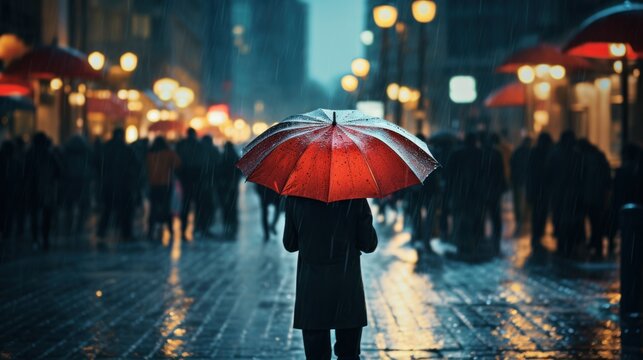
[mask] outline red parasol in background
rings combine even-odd
[[[492,93],[485,99],[484,104],[488,107],[501,107],[524,106],[526,103],[525,86],[518,82],[513,82],[503,86]]]
[[[0,76],[0,96],[29,96],[32,94],[32,90],[31,85],[27,82],[18,78],[13,78],[2,76]]]
[[[403,129],[385,120],[369,116],[354,110],[334,110],[319,109],[305,114],[292,116],[265,131],[244,149],[244,154],[237,164],[248,180],[265,186],[283,195],[299,196],[327,202],[358,198],[383,197],[403,188],[422,183],[430,173],[439,166],[429,151],[426,144]]]
[[[495,71],[502,73],[515,73],[522,65],[536,65],[541,64],[558,65],[562,65],[568,70],[591,69],[591,65],[587,60],[561,52],[558,48],[551,45],[542,44],[537,46],[520,50],[514,53],[505,60]]]

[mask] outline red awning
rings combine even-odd
[[[118,97],[111,93],[109,97],[87,97],[87,113],[100,113],[104,114],[107,118],[121,118],[127,116],[129,112],[127,106],[127,102],[118,98]]]
[[[4,72],[6,75],[27,77],[40,79],[65,78],[96,79],[101,77],[101,72],[95,70],[89,65],[86,55],[74,49],[51,46],[35,47],[21,58],[11,62]]]
[[[8,77],[0,76],[0,96],[31,96],[32,90],[30,84],[27,82],[18,78],[12,78]]]
[[[485,106],[490,107],[501,107],[524,106],[526,102],[525,89],[524,85],[518,82],[513,82],[502,87],[490,94],[484,101]]]

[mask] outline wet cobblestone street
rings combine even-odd
[[[294,298],[296,254],[288,254],[276,238],[264,244],[259,232],[259,212],[253,195],[241,202],[241,225],[238,239],[194,240],[165,247],[139,242],[89,250],[55,249],[46,255],[31,255],[0,264],[0,359],[108,358],[304,359],[301,333],[291,327]],[[434,257],[417,259],[416,251],[409,246],[409,233],[383,229],[379,231],[380,246],[374,254],[361,257],[370,323],[362,337],[362,356],[366,359],[477,358],[618,358],[620,353],[620,329],[618,323],[618,279],[615,270],[602,271],[599,277],[569,275],[566,270],[551,264],[534,264],[527,260],[528,239],[507,239],[503,245],[505,257],[490,262],[471,264]]]

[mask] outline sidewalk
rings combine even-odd
[[[296,254],[286,254],[277,238],[264,244],[259,227],[259,213],[254,192],[250,193],[240,201],[241,224],[238,239],[197,240],[168,247],[141,242],[120,245],[103,250],[55,250],[50,253],[29,256],[0,265],[0,359],[105,358],[304,359],[300,332],[291,328],[294,297]],[[363,332],[362,355],[366,359],[475,358],[618,358],[620,349],[620,331],[618,323],[618,277],[615,271],[602,272],[599,279],[581,277],[551,264],[532,264],[527,259],[528,239],[505,240],[502,252],[513,255],[486,263],[470,264],[430,257],[417,262],[416,252],[409,245],[409,233],[380,230],[380,246],[376,252],[362,257],[365,289],[369,314],[369,325]]]

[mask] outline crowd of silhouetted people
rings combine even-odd
[[[535,141],[528,137],[523,138],[514,149],[497,134],[485,132],[467,133],[462,140],[449,132],[438,133],[426,140],[433,154],[442,166],[423,183],[387,198],[377,200],[381,214],[401,201],[412,228],[412,240],[421,243],[430,251],[429,241],[433,238],[440,238],[453,244],[462,258],[474,258],[499,255],[503,229],[502,202],[511,200],[515,227],[512,236],[530,235],[533,255],[545,253],[543,242],[549,219],[553,229],[552,235],[556,240],[556,254],[568,259],[600,259],[614,255],[616,248],[615,238],[619,227],[619,211],[626,203],[643,203],[643,153],[640,147],[630,144],[624,147],[619,168],[612,169],[604,153],[586,139],[577,139],[573,131],[564,131],[556,144],[548,133],[541,133]]]
[[[76,237],[88,230],[90,221],[94,221],[93,228],[99,238],[105,238],[114,229],[120,239],[127,240],[134,238],[134,222],[143,212],[143,199],[148,198],[150,204],[147,219],[147,238],[158,239],[164,226],[172,232],[174,214],[180,218],[182,238],[188,237],[188,224],[193,223],[193,233],[212,238],[212,229],[217,219],[221,219],[224,237],[235,235],[238,227],[237,204],[240,173],[235,166],[239,158],[236,147],[227,141],[221,150],[208,135],[198,138],[194,129],[188,129],[186,137],[172,144],[162,136],[154,137],[151,144],[145,139],[140,139],[131,144],[126,143],[124,131],[117,127],[108,141],[96,140],[92,145],[80,135],[73,136],[62,145],[56,147],[44,133],[35,133],[28,144],[20,138],[3,141],[0,148],[0,239],[31,238],[34,249],[49,249],[51,234]]]

